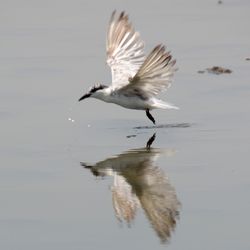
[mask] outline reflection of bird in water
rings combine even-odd
[[[135,149],[99,162],[92,166],[82,163],[80,164],[83,166],[90,169],[95,176],[105,176],[110,175],[114,177],[114,182],[112,188],[113,208],[114,206],[115,214],[119,221],[126,221],[129,225],[135,217],[137,209],[141,206],[152,226],[162,242],[166,242],[172,234],[170,233],[174,230],[179,213],[180,204],[178,200],[174,189],[169,182],[168,178],[160,168],[154,165],[156,158],[163,153],[171,155],[175,152],[173,151],[169,150],[149,149]]]

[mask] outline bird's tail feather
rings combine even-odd
[[[163,101],[158,99],[155,99],[154,102],[154,108],[167,109],[174,109],[178,110],[179,108],[175,106],[174,105]]]

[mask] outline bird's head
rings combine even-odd
[[[89,97],[92,97],[97,98],[101,95],[103,94],[103,89],[107,88],[107,86],[99,84],[98,84],[96,85],[95,85],[89,89],[89,91],[80,98],[79,99],[78,101],[81,101]]]

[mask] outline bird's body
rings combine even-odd
[[[143,96],[137,95],[131,95],[124,93],[120,93],[116,91],[112,91],[112,90],[108,88],[109,89],[102,91],[104,92],[103,95],[97,98],[109,103],[113,103],[129,109],[144,110],[148,108],[149,109],[152,105],[153,104],[151,100],[143,98]]]
[[[176,70],[175,65],[176,60],[172,60],[170,53],[165,51],[165,47],[161,45],[156,46],[146,58],[144,55],[144,44],[140,37],[138,32],[135,32],[128,20],[128,16],[123,12],[117,18],[114,11],[111,18],[107,35],[107,62],[111,69],[112,75],[112,83],[110,86],[100,85],[96,85],[90,89],[88,93],[82,96],[79,100],[80,101],[88,97],[92,97],[109,103],[113,103],[129,109],[145,110],[148,117],[155,124],[155,120],[149,112],[150,110],[158,108],[165,109],[178,109],[177,107],[156,98],[156,95],[162,91],[170,87],[173,74]]]
[[[144,110],[148,109],[150,110],[158,108],[165,109],[178,109],[178,108],[172,105],[153,97],[149,98],[143,95],[143,93],[128,93],[115,90],[111,90],[113,89],[109,87],[105,87],[102,91],[95,92],[92,97],[103,101],[109,103],[113,103],[121,106],[128,109]]]

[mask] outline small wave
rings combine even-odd
[[[165,128],[187,128],[192,126],[192,124],[190,123],[174,123],[172,124],[163,124],[159,125],[147,126],[138,126],[133,128],[136,129],[153,129],[160,128],[158,129]]]

